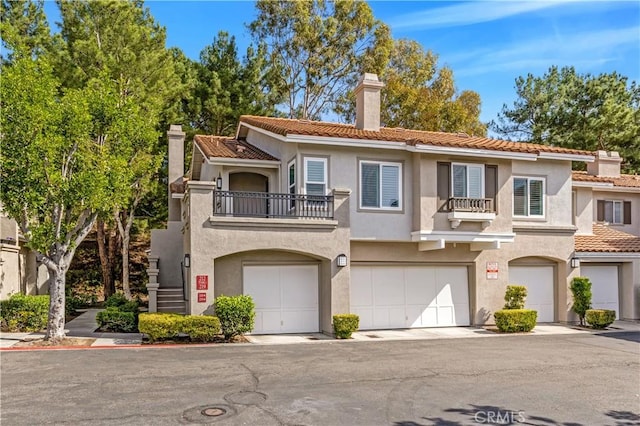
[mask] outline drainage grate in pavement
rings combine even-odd
[[[188,409],[183,412],[182,418],[189,423],[204,424],[209,424],[212,422],[228,418],[237,414],[236,410],[231,406],[223,404],[214,404],[216,405],[199,406]]]
[[[381,338],[380,336],[372,334],[367,334],[366,336],[370,338]]]

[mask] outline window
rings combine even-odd
[[[618,200],[597,200],[597,221],[603,222],[607,222],[611,224],[631,224],[631,202]]]
[[[542,178],[513,177],[513,216],[534,217],[544,218],[544,206],[545,180]]]
[[[291,196],[289,208],[294,210],[295,206],[295,202],[293,197],[296,193],[296,164],[294,159],[288,165],[288,185],[289,193]]]
[[[377,162],[371,161],[360,161],[360,207],[381,209],[398,210],[402,209],[401,200],[401,187],[402,165],[399,163]]]
[[[484,198],[484,165],[462,164],[453,163],[452,166],[452,180],[453,198],[475,198],[477,199]]]
[[[305,173],[305,190],[307,195],[326,195],[327,191],[327,158],[313,158],[309,157],[304,159]]]

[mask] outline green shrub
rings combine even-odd
[[[252,331],[254,327],[255,315],[255,305],[251,297],[247,295],[231,296],[227,296],[221,295],[215,299],[215,312],[220,321],[223,335],[228,340],[235,336]]]
[[[0,301],[0,318],[3,328],[11,332],[34,332],[43,330],[47,326],[49,303],[50,300],[48,295],[44,295],[32,296],[20,294],[14,294],[8,300]]]
[[[133,303],[137,306],[137,302],[133,301],[129,301],[126,297],[123,292],[118,292],[108,297],[104,304],[106,308],[112,307],[116,307],[118,308],[125,305]]]
[[[591,305],[592,293],[591,289],[592,285],[589,279],[585,277],[575,277],[572,281],[570,286],[573,296],[573,304],[572,309],[579,317],[580,325],[584,325],[585,314],[587,310],[591,309]]]
[[[349,339],[354,331],[357,331],[359,327],[359,316],[355,314],[339,314],[333,316],[333,327],[335,336],[340,339]]]
[[[607,327],[613,323],[616,318],[616,314],[615,310],[593,309],[588,309],[585,314],[586,322],[596,329],[603,329]]]
[[[208,342],[213,341],[215,337],[221,333],[221,329],[220,320],[214,316],[200,316],[190,315],[182,318],[179,327],[180,332],[189,335],[190,340],[195,341]]]
[[[528,309],[507,309],[494,312],[494,317],[496,325],[500,331],[509,333],[514,332],[529,332],[535,327],[537,319],[537,311]]]
[[[99,326],[102,331],[115,332],[135,332],[137,328],[137,315],[133,312],[120,310],[118,307],[108,307],[105,311],[98,312],[96,319]]]
[[[178,314],[168,313],[140,313],[138,321],[138,330],[142,333],[146,334],[152,342],[156,340],[174,338],[180,333],[180,326],[183,316]]]
[[[527,294],[527,289],[525,286],[517,285],[508,285],[506,291],[504,299],[506,303],[503,308],[504,310],[517,309],[524,309],[525,302]]]

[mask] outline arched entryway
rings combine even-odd
[[[249,172],[237,172],[229,175],[229,191],[233,192],[254,193],[252,194],[238,194],[233,196],[233,211],[235,216],[248,216],[255,217],[266,216],[268,212],[268,201],[267,197],[260,194],[267,193],[269,188],[269,184],[268,177],[261,174]]]
[[[549,259],[538,257],[527,257],[513,260],[509,262],[509,284],[516,285],[523,285],[527,287],[527,295],[525,306],[528,309],[535,309],[538,313],[537,321],[543,323],[556,321],[556,308],[557,292],[556,290],[557,262]]]

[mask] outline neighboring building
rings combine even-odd
[[[528,285],[527,306],[537,310],[540,322],[573,320],[569,283],[581,270],[573,267],[575,226],[572,211],[572,161],[593,162],[595,153],[540,145],[502,141],[466,135],[380,127],[380,83],[375,75],[365,74],[357,88],[356,125],[249,116],[241,117],[235,137],[195,136],[190,169],[185,178],[183,167],[184,134],[178,125],[169,129],[169,222],[166,230],[152,230],[149,277],[149,310],[212,313],[213,298],[219,295],[251,294],[257,305],[255,333],[331,332],[331,315],[348,312],[359,314],[361,329],[478,325],[493,322],[492,313],[503,307],[505,287],[510,283]],[[631,300],[628,317],[637,317],[637,301]],[[640,286],[636,280],[628,299],[632,299]]]
[[[12,294],[19,293],[36,295],[37,294],[48,294],[48,282],[49,276],[45,266],[38,263],[33,252],[24,246],[24,239],[20,233],[17,223],[4,214],[0,205],[0,300],[8,299]]]
[[[576,255],[581,261],[580,271],[582,275],[589,277],[592,283],[592,303],[595,308],[615,309],[619,318],[632,319],[640,318],[639,294],[640,290],[640,176],[620,174],[620,164],[622,159],[614,152],[597,151],[595,162],[588,165],[587,172],[573,172],[573,205],[576,228]]]

